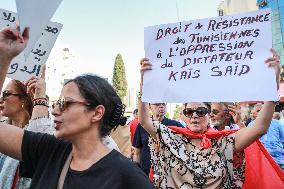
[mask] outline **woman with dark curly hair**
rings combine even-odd
[[[147,177],[138,167],[125,157],[115,150],[111,150],[102,142],[102,138],[108,134],[121,123],[124,110],[124,106],[111,85],[104,79],[100,77],[92,75],[84,75],[68,81],[64,86],[61,92],[60,99],[54,103],[53,108],[55,136],[27,131],[18,128],[8,124],[0,123],[0,152],[19,160],[23,160],[23,169],[21,175],[32,178],[31,189],[36,188],[44,189],[45,188],[85,189],[90,188],[113,189],[145,189],[152,188],[152,185]],[[4,76],[6,75],[11,60],[21,52],[25,47],[29,37],[26,29],[22,36],[17,29],[6,29],[0,32],[0,89],[2,88]]]

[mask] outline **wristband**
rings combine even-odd
[[[35,106],[39,105],[49,107],[48,105],[48,101],[47,98],[37,98],[33,100],[33,105]]]

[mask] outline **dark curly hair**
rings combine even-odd
[[[86,101],[91,106],[87,106],[88,110],[95,108],[99,105],[103,105],[105,108],[105,112],[102,119],[100,125],[100,129],[99,127],[101,137],[108,135],[112,130],[116,128],[120,125],[125,125],[125,120],[123,116],[125,108],[125,105],[124,105],[112,86],[108,82],[107,80],[96,75],[86,74],[77,77],[66,82],[65,85],[71,82],[73,82],[78,86],[80,94]]]

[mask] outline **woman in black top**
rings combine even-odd
[[[4,153],[16,159],[23,161],[23,170],[21,175],[33,178],[31,188],[57,188],[58,181],[64,165],[69,154],[71,158],[70,164],[65,179],[63,189],[78,188],[82,189],[86,188],[119,189],[129,188],[142,189],[152,188],[152,185],[145,174],[137,167],[115,150],[111,151],[102,143],[101,139],[105,136],[121,122],[121,118],[124,111],[124,106],[116,93],[110,84],[105,80],[97,76],[89,75],[83,75],[69,81],[63,87],[59,100],[54,104],[52,113],[55,117],[54,121],[56,132],[55,137],[45,134],[35,134],[4,123],[0,123],[0,152]],[[6,29],[0,32],[0,89],[2,89],[3,82],[11,61],[16,56],[25,48],[28,40],[28,29],[21,35],[17,29]]]

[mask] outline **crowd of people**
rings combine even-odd
[[[55,132],[47,134],[33,132],[27,129],[21,129],[29,127],[28,122],[40,119],[47,115],[48,103],[48,98],[42,92],[39,96],[35,96],[29,105],[28,102],[27,91],[33,91],[32,86],[35,90],[35,95],[39,90],[37,88],[44,88],[41,83],[41,87],[35,83],[41,78],[33,78],[30,85],[23,86],[24,91],[18,91],[8,85],[1,97],[1,113],[6,112],[12,107],[9,101],[17,102],[17,112],[13,116],[7,113],[2,116],[9,116],[12,122],[0,124],[0,151],[4,156],[8,156],[15,161],[16,170],[11,179],[12,184],[8,183],[2,186],[5,188],[66,188],[103,188],[107,189],[112,188],[140,188],[142,189],[153,188],[152,184],[146,175],[141,169],[129,160],[118,151],[105,144],[111,144],[110,140],[104,143],[105,139],[110,139],[109,135],[111,131],[121,124],[125,124],[126,121],[123,117],[125,107],[111,85],[104,79],[95,75],[88,74],[79,76],[65,83],[59,99],[52,106],[52,114],[54,117],[54,121],[53,125]],[[8,28],[0,31],[0,90],[2,91],[3,84],[10,64],[13,58],[17,56],[25,48],[29,38],[29,30],[27,27],[22,35],[17,28]],[[45,120],[49,123],[38,122],[32,126],[37,130],[46,130],[41,128],[41,124],[51,126],[50,120]],[[19,182],[20,178],[27,178],[30,182],[29,186],[21,186]],[[31,106],[36,115],[31,116],[31,109],[25,108]],[[0,179],[5,181],[5,177],[1,177]],[[3,166],[0,171],[5,171]]]
[[[141,101],[142,89],[138,98],[138,108],[133,111],[133,119],[129,124],[130,141],[129,154],[125,155],[123,145],[116,141],[122,138],[117,128],[127,122],[124,116],[125,107],[113,88],[105,79],[95,75],[88,74],[82,75],[70,80],[64,84],[59,99],[52,104],[52,120],[49,115],[49,100],[46,93],[45,74],[44,66],[39,77],[34,76],[25,82],[13,80],[2,90],[6,75],[11,62],[26,46],[29,39],[29,31],[27,27],[22,35],[17,28],[8,28],[0,31],[0,91],[2,91],[0,102],[0,111],[1,117],[5,117],[0,124],[0,188],[9,189],[42,188],[74,189],[81,188],[124,189],[177,188],[242,188],[245,181],[245,149],[259,139],[278,165],[284,172],[284,126],[279,120],[279,114],[274,112],[276,102],[269,101],[255,104],[252,110],[250,120],[246,123],[241,118],[241,109],[239,103],[214,102],[210,103],[198,102],[185,102],[182,107],[180,120],[173,120],[166,117],[166,103],[147,103]],[[279,87],[280,59],[276,52],[272,49],[272,56],[265,61],[268,67],[275,70],[276,83]],[[152,66],[148,58],[144,58],[140,61],[141,85],[142,87],[144,73],[152,71]]]

